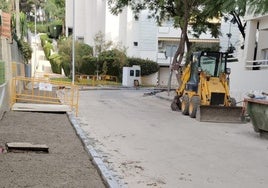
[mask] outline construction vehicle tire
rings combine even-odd
[[[189,102],[189,115],[191,118],[195,118],[196,117],[197,109],[200,104],[200,97],[198,96],[195,96],[191,97],[191,98]]]
[[[181,102],[179,98],[179,96],[175,96],[171,104],[171,109],[174,111],[179,111],[181,108]]]
[[[189,113],[189,97],[187,95],[183,95],[182,97],[181,106],[181,110],[183,115],[188,115]]]

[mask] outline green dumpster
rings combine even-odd
[[[247,104],[247,112],[249,115],[255,131],[260,133],[266,131],[268,131],[268,100],[256,99],[245,99],[245,101]]]

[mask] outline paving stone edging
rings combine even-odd
[[[80,138],[84,145],[86,150],[92,159],[93,162],[96,166],[100,173],[106,185],[110,188],[119,188],[121,187],[112,174],[103,162],[100,156],[99,155],[90,143],[90,141],[87,137],[84,131],[81,129],[79,124],[75,116],[72,112],[68,112],[67,114],[72,125],[75,129],[77,134]]]

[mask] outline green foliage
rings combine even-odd
[[[69,77],[71,72],[71,67],[70,62],[62,61],[62,64],[61,65],[63,69],[65,75]]]
[[[0,0],[0,10],[1,10],[5,12],[10,12],[10,5],[8,1],[4,0]]]
[[[27,29],[27,23],[26,14],[22,12],[20,12],[20,30],[21,38],[23,38],[27,36],[27,31],[28,27]]]
[[[90,46],[86,44],[79,42],[76,41],[75,44],[75,68],[78,74],[81,70],[81,66],[85,64],[93,55],[93,48]],[[59,54],[62,58],[62,60],[63,64],[62,64],[64,71],[68,77],[70,74],[72,59],[72,38],[66,38],[68,39],[64,39],[59,42]]]
[[[49,38],[47,34],[41,34],[40,37],[41,42],[41,46],[44,47],[44,45],[48,42],[50,42],[51,44],[52,40],[50,39]]]
[[[107,75],[108,70],[108,66],[106,61],[104,61],[102,68],[102,74]]]
[[[47,0],[47,1],[44,6],[44,9],[46,13],[48,21],[49,20],[64,20],[65,16],[65,0]]]
[[[186,57],[186,62],[189,62],[191,54],[194,52],[199,51],[220,51],[220,45],[217,43],[194,43],[191,47],[190,51],[187,52]]]
[[[108,75],[117,76],[120,80],[122,77],[122,70],[123,66],[125,66],[127,61],[127,57],[124,52],[121,51],[117,49],[112,49],[114,50],[110,50],[102,52],[99,56],[99,70],[103,70],[103,66],[104,62],[108,68],[107,73]]]
[[[90,75],[94,75],[96,74],[97,66],[97,58],[95,57],[87,57],[85,58],[84,59],[84,60],[81,66],[80,65],[79,73],[82,74]]]
[[[131,66],[136,65],[140,65],[141,69],[141,76],[146,76],[154,73],[158,71],[159,70],[159,66],[158,63],[155,62],[147,59],[135,58],[131,57],[133,58],[128,58],[127,61],[127,65],[131,67]]]
[[[51,66],[51,68],[54,74],[55,73],[61,74],[61,69],[62,65],[61,67],[62,62],[61,60],[61,56],[57,54],[54,54],[50,56],[49,59]]]
[[[59,54],[62,58],[62,65],[66,76],[69,76],[70,74],[72,58],[72,38],[69,38],[61,40],[58,42],[58,47],[59,51],[58,52]]]
[[[96,54],[94,55],[97,55],[104,51],[107,51],[112,45],[113,44],[112,41],[108,41],[108,43],[105,39],[105,38],[104,34],[100,31],[95,35],[94,40],[94,49]]]
[[[245,37],[244,28],[245,30],[245,25],[243,25],[239,16],[245,15],[247,6],[249,12],[254,13],[266,13],[268,9],[268,0],[216,0],[218,1],[212,0],[145,0],[141,1],[123,0],[108,0],[108,5],[110,9],[113,14],[118,14],[123,11],[124,7],[128,6],[133,10],[135,17],[138,17],[141,11],[147,9],[149,10],[149,18],[153,18],[160,24],[166,21],[173,21],[173,26],[181,29],[181,38],[180,43],[178,48],[173,59],[173,64],[181,64],[185,50],[185,43],[189,52],[191,47],[188,35],[188,28],[190,24],[192,28],[192,32],[193,36],[198,37],[203,33],[209,32],[214,38],[219,36],[220,23],[210,22],[214,18],[220,19],[223,14],[227,13],[232,15],[235,22],[237,23],[243,37]]]
[[[31,59],[32,55],[32,51],[33,52],[31,47],[29,43],[26,42],[21,39],[17,41],[18,47],[21,53],[22,53],[23,59],[25,63],[29,63],[27,62]]]
[[[127,58],[124,52],[118,51],[120,50],[112,49],[114,50],[109,50],[101,53],[99,57],[100,58],[92,57],[86,57],[82,63],[79,69],[79,74],[96,75],[96,74],[97,69],[99,72],[99,74],[117,76],[121,81],[122,77],[122,70],[124,66],[140,65],[141,67],[141,75],[144,76],[149,75],[158,71],[159,67],[157,63],[152,61],[139,58]]]
[[[33,8],[31,7],[36,6],[37,10],[39,7],[43,7],[46,0],[20,0],[20,9],[22,12],[29,13]]]
[[[48,31],[48,29],[47,24],[39,23],[37,23],[36,26],[36,32],[39,33],[47,33]],[[35,23],[33,22],[29,22],[28,25],[28,27],[33,34],[35,31]]]
[[[51,50],[53,50],[53,46],[48,40],[44,45],[43,47],[44,53],[47,59],[49,59],[51,54]]]
[[[76,69],[79,70],[80,70],[81,65],[89,58],[93,56],[93,48],[90,46],[84,43],[77,42],[75,46],[76,51],[75,49],[75,55]]]
[[[59,37],[62,33],[62,21],[56,21],[58,22],[54,22],[48,25],[48,34],[50,38],[53,38],[58,39]]]

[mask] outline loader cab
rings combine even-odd
[[[186,90],[191,91],[197,92],[198,88],[199,78],[199,62],[198,57],[195,52],[191,55],[190,62],[190,78],[186,85]]]
[[[218,76],[222,73],[225,73],[227,69],[226,70],[227,59],[227,55],[226,53],[214,52],[197,52],[197,53],[199,56],[199,64],[200,70],[202,70],[207,76],[216,77],[220,77]]]
[[[211,77],[219,77],[221,73],[226,73],[227,67],[226,69],[227,59],[227,55],[226,53],[216,52],[206,52],[203,51],[199,52],[195,52],[191,55],[190,62],[190,78],[186,85],[186,90],[191,91],[198,92],[199,75],[202,71],[208,79]]]

